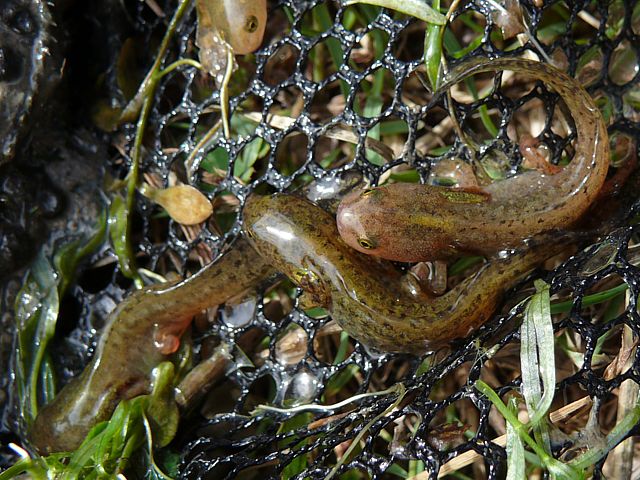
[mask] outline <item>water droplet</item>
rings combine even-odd
[[[588,50],[585,54],[580,57],[576,72],[576,79],[585,87],[590,85],[597,81],[602,74],[603,66],[603,59],[604,59],[602,51],[597,45]]]
[[[614,51],[610,59],[608,71],[612,82],[619,85],[623,85],[631,81],[636,75],[639,68],[638,63],[638,59],[634,50],[628,41],[622,41]]]
[[[308,335],[304,329],[295,323],[289,326],[284,332],[279,335],[276,344],[276,360],[283,365],[291,365],[296,364],[304,358],[307,352]]]
[[[227,325],[234,328],[246,326],[251,322],[255,314],[257,304],[257,300],[254,296],[244,299],[240,303],[234,304],[229,304],[225,305],[221,312],[221,320]]]
[[[319,383],[317,378],[310,372],[306,370],[303,370],[292,377],[285,394],[284,404],[289,405],[303,404],[311,402],[315,398]]]

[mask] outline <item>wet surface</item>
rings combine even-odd
[[[310,453],[303,478],[324,478],[334,462],[333,451],[362,431],[363,425],[383,413],[396,398],[388,397],[364,402],[343,418],[336,418],[311,431],[304,427],[284,430],[281,416],[263,417],[267,428],[256,434],[257,420],[245,416],[256,400],[287,404],[318,401],[332,389],[332,381],[354,369],[359,383],[347,393],[381,388],[402,380],[414,393],[403,407],[377,423],[368,436],[381,437],[390,422],[405,415],[420,416],[415,435],[397,456],[381,441],[369,441],[349,466],[382,475],[392,462],[416,457],[434,472],[450,458],[472,449],[485,455],[489,478],[500,478],[505,451],[484,441],[494,436],[489,420],[490,402],[467,386],[482,374],[484,352],[478,345],[507,349],[520,341],[513,326],[518,320],[518,310],[497,318],[473,338],[451,345],[452,352],[426,373],[418,368],[419,360],[370,352],[357,344],[338,361],[331,355],[340,339],[317,334],[329,324],[326,316],[312,316],[296,305],[273,318],[260,302],[249,314],[233,309],[225,322],[215,322],[205,336],[235,342],[248,332],[258,331],[266,346],[254,366],[229,373],[221,391],[211,393],[210,401],[223,416],[207,420],[196,415],[171,447],[182,454],[181,472],[189,478],[219,478],[222,470],[234,477],[259,473],[281,475],[282,469],[300,459],[292,449],[305,442],[304,450]],[[346,9],[315,0],[307,2],[288,1],[268,3],[275,22],[268,24],[266,41],[258,57],[258,80],[230,99],[232,110],[254,97],[264,99],[264,112],[274,109],[286,88],[305,98],[305,106],[285,132],[305,135],[316,148],[330,127],[345,124],[359,139],[355,152],[336,167],[340,170],[357,171],[373,184],[395,166],[404,163],[416,168],[424,181],[436,162],[459,153],[460,143],[441,157],[429,157],[417,149],[420,124],[431,120],[431,109],[411,110],[403,102],[403,86],[422,62],[416,55],[411,63],[395,56],[391,47],[367,66],[355,70],[346,65],[328,67],[329,77],[314,82],[305,77],[304,62],[298,62],[287,79],[268,80],[265,65],[280,54],[283,44],[289,45],[305,59],[316,46],[335,42],[348,53],[371,31],[384,31],[389,37],[389,45],[399,45],[402,32],[416,25],[383,12],[357,27],[345,27]],[[68,127],[76,133],[57,134],[64,149],[53,148],[54,142],[42,149],[13,148],[16,166],[6,167],[14,180],[0,187],[12,193],[26,175],[32,191],[19,196],[9,194],[4,203],[12,208],[1,213],[12,221],[7,232],[24,240],[9,240],[16,250],[5,258],[23,259],[20,249],[33,253],[51,230],[82,228],[96,213],[99,203],[91,203],[93,183],[101,175],[99,164],[121,174],[126,171],[126,163],[116,164],[100,133],[78,131],[78,124],[90,124],[77,99],[71,108],[77,117]],[[180,155],[194,147],[203,112],[220,98],[216,93],[197,96],[203,82],[192,70],[177,70],[163,82],[149,128],[149,145],[145,168],[166,178],[180,168]],[[68,379],[88,359],[103,317],[123,295],[114,266],[105,266],[106,290],[83,275],[66,308],[54,353],[60,356],[61,379]],[[93,65],[98,57],[103,66],[115,61],[120,27],[125,24],[151,38],[148,18],[154,18],[143,2],[107,2],[85,7],[73,27],[63,21],[60,27],[77,40],[104,38],[107,46],[92,57],[81,50],[70,54],[70,71],[83,68],[97,75],[107,70]],[[639,132],[636,111],[619,109],[623,97],[635,91],[622,83],[634,72],[619,70],[611,53],[624,43],[637,42],[637,19],[634,15],[632,32],[628,20],[615,40],[591,34],[587,45],[577,44],[567,35],[549,47],[564,51],[572,66],[591,46],[603,51],[601,75],[589,79],[590,94],[604,91],[616,109],[609,120],[610,131]],[[638,292],[638,272],[621,257],[612,264],[613,246],[623,255],[631,232],[621,231],[606,246],[578,255],[565,270],[545,277],[564,298],[581,298],[606,275],[615,272]],[[292,189],[303,174],[318,179],[332,177],[332,170],[320,166],[323,156],[312,150],[291,173],[274,169],[276,153],[286,134],[263,119],[250,134],[228,140],[219,137],[211,147],[224,149],[233,163],[253,141],[267,143],[271,151],[251,178],[278,190]],[[389,111],[369,119],[355,113],[353,101],[322,125],[310,105],[324,92],[330,92],[317,103],[320,109],[330,100],[331,82],[345,81],[362,98],[358,85],[382,66],[394,75],[395,84],[386,93],[395,98]],[[236,233],[240,218],[234,214],[224,233],[208,227],[195,239],[186,239],[173,223],[167,242],[158,243],[151,211],[143,201],[138,205],[143,221],[143,237],[138,252],[154,266],[173,258],[183,269],[201,243],[216,251]],[[478,435],[445,451],[426,440],[429,424],[440,424],[451,409],[460,400],[473,405],[479,418]],[[392,113],[409,127],[408,150],[383,166],[368,161],[364,137]],[[625,310],[612,323],[593,326],[591,318],[576,311],[556,328],[566,328],[586,343],[584,358],[592,359],[597,338],[626,323],[637,329],[635,296]],[[616,382],[603,383],[589,364],[571,374],[559,388],[560,395],[577,387],[593,398],[609,398]],[[325,31],[300,34],[303,18],[323,3],[330,5],[336,20]],[[586,4],[566,5],[550,1],[541,8],[525,4],[534,35],[546,15],[568,8],[567,17],[573,19]],[[254,188],[229,177],[210,187],[216,193],[231,192],[239,204]],[[21,78],[14,54],[8,50],[0,55],[0,70],[11,79],[0,85],[17,85]],[[178,33],[174,56],[188,53],[195,31],[192,18]],[[11,299],[20,282],[10,281],[6,286],[1,327],[4,333],[11,329]],[[556,163],[568,141],[552,131],[549,123],[542,132]],[[27,27],[29,23],[17,20],[1,20],[2,38],[34,38],[7,25]],[[519,107],[499,96],[482,104],[491,108],[499,107],[503,118]],[[6,361],[11,339],[6,333],[0,337],[0,371],[7,372]],[[482,46],[496,55],[503,54],[490,40],[492,25],[488,18]],[[173,138],[170,126],[176,119],[190,124],[187,134]],[[463,378],[458,390],[440,391],[448,376]],[[18,210],[38,211],[28,223],[14,223]],[[460,107],[465,122],[477,114],[477,105]],[[0,410],[6,398],[7,377],[0,377]],[[309,194],[332,207],[322,188]],[[551,105],[555,98],[546,91],[535,95]],[[128,127],[123,149],[128,153],[133,138]],[[10,433],[0,433],[0,443],[17,440]],[[500,329],[509,330],[497,343],[490,343]],[[198,181],[203,177],[198,157],[194,171]],[[105,85],[115,84],[114,76],[107,71]],[[637,380],[637,364],[626,376]],[[506,379],[503,391],[518,387]],[[478,6],[470,2],[462,8],[467,11]],[[292,24],[282,12],[286,3]],[[117,8],[122,3],[128,5],[126,14]],[[601,259],[587,260],[596,250]],[[630,12],[632,2],[625,2],[623,10]],[[259,396],[271,387],[272,397]],[[174,4],[167,1],[165,11],[170,12]],[[507,134],[501,131],[497,149]],[[113,16],[101,15],[111,9]]]
[[[10,360],[13,344],[13,304],[23,279],[25,268],[42,247],[50,254],[60,244],[93,231],[106,203],[101,192],[110,138],[91,125],[88,95],[93,94],[96,76],[114,61],[119,50],[119,35],[126,23],[113,20],[124,15],[122,9],[112,8],[117,2],[104,2],[103,8],[111,9],[111,16],[104,14],[103,37],[87,19],[96,12],[88,7],[78,9],[74,1],[46,2],[26,0],[3,0],[0,8],[0,372],[0,436],[19,429],[11,417]],[[121,299],[121,292],[116,285],[94,297],[83,294],[77,295],[79,309],[69,308],[70,302],[65,300],[61,312],[72,317],[69,329],[74,332],[65,343],[57,346],[61,379],[75,374],[87,360],[94,336],[106,313],[101,305]],[[84,37],[92,28],[97,36],[86,43],[70,41],[71,36]],[[96,53],[93,58],[87,56],[90,51]],[[85,321],[77,321],[80,314]]]
[[[0,164],[7,162],[15,155],[17,140],[27,132],[28,124],[43,106],[49,92],[60,79],[60,69],[62,65],[62,59],[58,54],[58,45],[53,37],[54,23],[47,2],[36,0],[5,0],[0,11],[0,116],[3,120],[0,124]]]

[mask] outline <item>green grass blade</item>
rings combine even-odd
[[[4,471],[0,473],[0,480],[7,480],[11,479],[16,478],[27,472],[30,472],[33,465],[33,461],[29,458],[22,458],[13,465]],[[43,478],[38,476],[34,476],[34,478]]]
[[[427,72],[427,76],[434,92],[437,90],[440,76],[442,58],[443,38],[443,26],[438,24],[428,23],[425,33],[424,46],[424,59]],[[440,5],[440,0],[433,0],[433,8],[439,11]]]
[[[142,285],[142,281],[137,271],[132,247],[128,239],[129,210],[127,207],[127,203],[121,195],[115,195],[112,201],[109,212],[109,233],[112,244],[117,257],[122,274],[131,279],[137,284]]]
[[[531,448],[538,457],[546,469],[557,479],[577,480],[581,480],[585,477],[583,471],[571,464],[566,464],[557,460],[547,453],[527,432],[527,426],[521,423],[517,417],[504,403],[493,389],[487,384],[481,380],[477,380],[473,386],[487,397],[505,419],[507,423],[511,425],[520,438]]]
[[[18,344],[16,374],[16,381],[21,414],[29,425],[37,415],[39,403],[39,393],[38,389],[41,369],[47,346],[54,333],[59,309],[59,301],[57,279],[57,274],[41,250],[33,264],[23,286],[16,299],[15,314],[18,336]]]
[[[507,460],[507,471],[506,480],[520,480],[525,479],[525,455],[524,446],[513,425],[507,422],[506,442]],[[517,416],[518,410],[517,401],[515,398],[511,398],[508,405],[509,410],[515,415]]]
[[[449,30],[445,30],[443,37],[443,44],[448,53],[455,57],[461,52],[462,48],[455,36]],[[489,116],[487,106],[482,104],[479,108],[479,112],[482,123],[491,136],[496,137],[500,132]],[[472,95],[474,101],[479,100],[479,93],[474,82],[470,79],[465,79],[464,82]]]
[[[104,209],[100,215],[97,225],[97,230],[88,240],[80,239],[64,245],[54,254],[53,262],[56,270],[61,277],[58,288],[59,294],[62,297],[73,280],[79,263],[82,259],[96,251],[105,240],[105,236],[107,229],[107,213]]]
[[[574,459],[570,463],[574,468],[581,469],[586,469],[598,462],[601,459],[628,435],[629,431],[637,425],[640,421],[640,397],[634,408],[624,416],[622,420],[616,424],[606,437],[604,445],[598,448],[591,448]]]
[[[583,297],[581,304],[583,308],[585,307],[601,303],[612,299],[624,293],[629,287],[625,282],[610,289]],[[573,308],[574,302],[571,300],[568,301],[555,303],[551,306],[551,314],[555,314],[568,312]]]
[[[339,70],[341,66],[345,63],[344,55],[339,42],[336,38],[331,37],[327,39],[325,43],[327,47],[336,70]],[[334,20],[330,15],[326,4],[321,3],[314,10],[314,19],[320,26],[323,31],[332,28],[334,24]],[[347,98],[350,88],[348,84],[343,79],[340,82],[340,88],[345,99]]]
[[[348,0],[345,5],[362,4],[367,4],[390,9],[409,15],[429,23],[443,26],[446,22],[445,16],[430,6],[424,0]]]

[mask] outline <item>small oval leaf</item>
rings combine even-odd
[[[162,189],[157,189],[147,188],[142,192],[152,200],[162,206],[173,220],[184,225],[195,225],[203,222],[212,215],[213,211],[212,204],[206,196],[194,187],[187,185],[180,185]]]

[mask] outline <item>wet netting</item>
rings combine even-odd
[[[345,1],[288,0],[268,3],[268,24],[262,47],[253,54],[236,57],[238,66],[229,83],[230,138],[218,132],[207,141],[201,139],[219,121],[222,95],[211,77],[186,64],[161,78],[147,119],[140,176],[154,186],[190,183],[210,197],[215,212],[203,227],[185,227],[162,214],[162,209],[141,195],[136,199],[135,248],[140,265],[165,275],[174,270],[185,277],[221,254],[240,232],[242,204],[250,193],[290,192],[355,171],[371,186],[395,180],[452,185],[462,169],[473,169],[482,183],[512,176],[527,160],[522,140],[527,133],[541,141],[533,148],[556,165],[572,159],[575,137],[572,121],[558,97],[542,83],[516,72],[480,75],[451,89],[451,98],[432,95],[423,57],[426,22],[371,5],[346,5]],[[282,278],[253,296],[196,318],[191,334],[195,360],[207,358],[219,344],[238,345],[226,374],[215,383],[184,421],[169,450],[180,455],[178,469],[182,478],[328,478],[337,466],[336,478],[435,478],[455,471],[459,478],[502,478],[506,472],[505,419],[473,385],[482,378],[504,398],[517,397],[521,385],[519,324],[534,283],[525,279],[510,294],[502,310],[479,331],[426,357],[376,353],[364,348],[334,324],[324,310],[303,308],[300,290]],[[444,32],[444,54],[449,67],[474,56],[525,56],[551,62],[578,79],[595,99],[606,121],[612,149],[611,195],[603,197],[593,217],[599,226],[613,225],[531,276],[550,283],[554,312],[556,388],[551,417],[558,428],[550,442],[555,456],[569,459],[593,446],[615,427],[630,396],[634,408],[640,376],[640,358],[634,349],[640,326],[636,303],[639,291],[633,199],[623,192],[636,181],[631,169],[640,128],[639,108],[640,6],[635,1],[591,2],[527,1],[516,4],[478,0],[460,3]],[[197,57],[195,11],[178,27],[165,62]],[[114,176],[127,174],[137,125],[126,124],[115,138],[120,148],[108,167]],[[451,284],[478,268],[478,260],[467,257],[449,266]],[[319,411],[253,411],[260,404],[286,408],[311,403],[336,406]],[[140,31],[153,38],[165,28],[161,21],[140,22]],[[617,470],[604,457],[592,466],[595,478]],[[73,294],[83,302],[99,300],[101,293],[84,292],[82,280]],[[147,5],[140,2],[139,18],[151,18]],[[617,295],[605,293],[625,283]],[[169,1],[164,10],[171,13],[176,5]],[[638,433],[636,426],[621,437]]]

